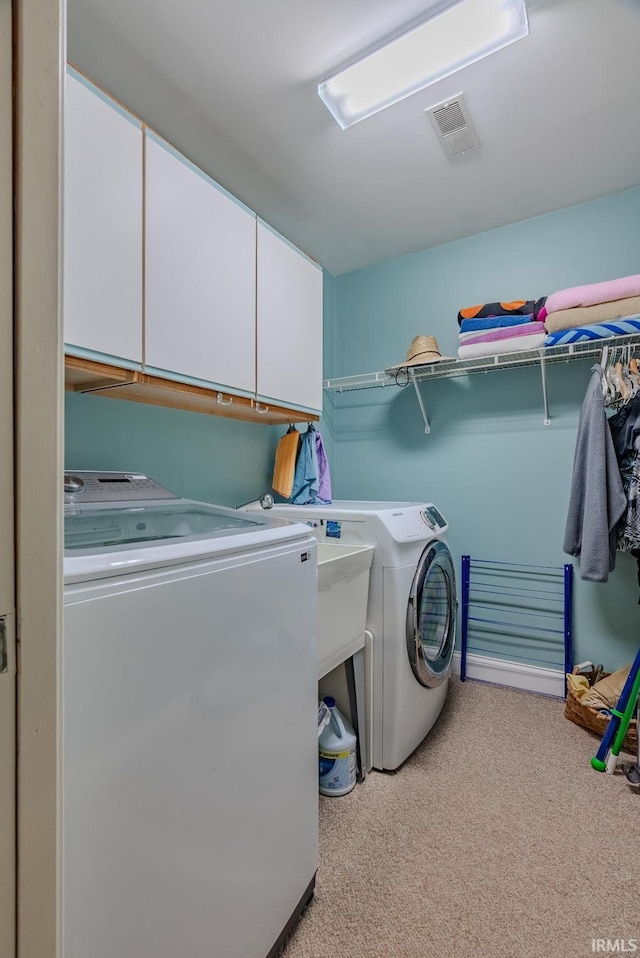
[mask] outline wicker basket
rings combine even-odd
[[[565,717],[577,725],[596,733],[601,739],[609,722],[609,716],[590,707],[584,706],[569,687],[567,694],[564,713]],[[637,755],[638,743],[637,720],[632,718],[623,743],[624,750]],[[587,677],[590,686],[601,678],[607,677],[608,673],[601,670],[597,671],[592,669],[591,673],[585,672],[581,673]],[[578,675],[578,669],[574,667],[573,673]]]

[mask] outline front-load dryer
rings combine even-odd
[[[357,543],[374,546],[367,612],[367,630],[372,634],[371,675],[366,705],[368,717],[370,752],[366,765],[381,770],[394,770],[412,753],[430,731],[441,711],[446,697],[454,650],[457,601],[453,561],[445,540],[448,523],[433,503],[353,501],[344,500],[325,505],[303,505],[275,504],[270,513],[308,523],[319,541]],[[244,508],[264,508],[257,502]]]

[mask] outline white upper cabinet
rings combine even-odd
[[[255,258],[256,228],[255,216],[228,196],[207,177],[173,151],[146,135],[146,293],[145,362],[147,366],[253,393],[255,389]]]
[[[137,363],[142,363],[142,342],[143,156],[141,123],[71,74],[67,74],[65,108],[64,221],[64,337],[67,344]]]
[[[276,401],[283,405],[299,406],[314,410],[322,410],[322,366],[323,278],[321,269],[262,223],[258,223],[257,235],[257,392],[259,396]]]
[[[322,410],[322,269],[262,222],[250,211],[131,114],[71,69],[66,77],[64,200],[64,332],[67,351],[88,361],[97,358],[115,367],[120,363],[173,380],[193,381],[273,405],[316,412]]]

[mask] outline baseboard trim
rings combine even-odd
[[[468,654],[466,660],[466,677],[519,689],[560,697],[564,697],[564,672],[552,669],[472,654]],[[460,652],[454,652],[453,668],[454,674],[460,674]]]

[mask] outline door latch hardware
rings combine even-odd
[[[0,673],[6,672],[8,668],[8,654],[7,645],[6,622],[5,618],[0,618]]]

